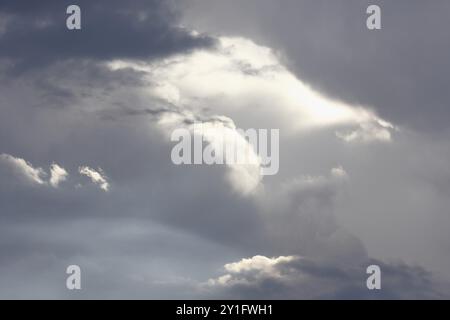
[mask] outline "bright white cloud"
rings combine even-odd
[[[142,72],[149,85],[145,94],[149,100],[164,101],[173,111],[164,112],[159,119],[159,123],[169,137],[174,128],[184,127],[189,128],[189,123],[206,119],[221,119],[221,127],[214,121],[207,120],[214,128],[206,138],[217,152],[219,141],[218,136],[223,137],[223,131],[227,132],[226,137],[233,138],[237,135],[235,123],[251,124],[259,129],[272,129],[281,128],[282,134],[298,134],[307,130],[318,130],[322,128],[336,128],[338,138],[348,142],[360,141],[364,142],[381,141],[390,141],[394,126],[376,115],[370,108],[351,105],[329,98],[315,90],[299,79],[283,65],[275,52],[269,48],[258,45],[248,39],[220,37],[217,49],[200,50],[152,62],[139,62],[118,60],[110,62],[108,66],[113,70],[129,68]],[[227,179],[238,192],[248,195],[254,192],[262,184],[258,165],[230,165]],[[243,140],[241,148],[252,148]]]
[[[14,157],[8,154],[0,154],[0,162],[4,164],[13,170],[17,174],[29,182],[36,184],[42,185],[46,183],[44,180],[46,174],[44,170],[40,168],[35,168],[29,163],[23,159]]]
[[[236,191],[240,192],[244,194],[249,194],[256,189],[262,179],[260,172],[261,165],[260,160],[253,147],[244,137],[240,135],[230,118],[231,126],[224,125],[223,122],[210,122],[204,123],[203,138],[208,142],[215,152],[220,152],[224,153],[225,163],[231,163],[227,165],[232,169],[228,173],[227,177],[231,184],[235,187]],[[226,151],[228,146],[233,146],[237,149],[235,154],[243,154],[248,155],[249,158],[247,164],[232,163],[232,161],[228,161],[228,157],[233,157],[234,153],[231,154]]]
[[[374,141],[390,141],[394,126],[380,118],[367,107],[355,106],[331,99],[316,91],[300,80],[282,64],[276,53],[269,48],[258,45],[248,39],[220,37],[218,48],[201,50],[151,62],[139,62],[119,60],[110,62],[108,66],[113,70],[129,68],[142,72],[149,85],[145,94],[150,101],[165,101],[172,111],[163,112],[158,121],[169,137],[174,128],[191,128],[189,124],[198,121],[210,124],[212,130],[206,138],[217,153],[224,132],[226,137],[232,139],[238,135],[235,123],[258,126],[256,129],[281,129],[283,135],[298,134],[307,130],[318,130],[322,128],[336,128],[338,137],[348,142],[357,141],[369,142]],[[235,190],[245,195],[251,194],[261,186],[260,165],[229,165],[227,179]],[[252,150],[250,145],[243,138],[241,147]],[[346,130],[351,133],[343,133],[338,130]]]
[[[50,179],[49,181],[51,186],[57,188],[61,182],[63,182],[67,180],[68,174],[66,170],[55,163],[51,165],[50,170]]]
[[[233,273],[237,273],[249,271],[255,271],[272,274],[274,273],[277,265],[284,262],[288,262],[293,260],[295,258],[292,256],[282,256],[275,258],[270,258],[263,256],[258,255],[251,258],[245,259],[240,260],[242,261],[226,264],[224,267],[226,271]]]
[[[177,128],[186,128],[193,136],[200,135],[203,140],[208,143],[214,152],[219,158],[223,159],[226,166],[230,169],[227,173],[227,179],[236,192],[246,195],[252,194],[258,187],[262,180],[261,171],[261,159],[256,153],[252,145],[238,131],[232,119],[224,116],[216,116],[201,123],[201,130],[197,130],[198,123],[195,123],[195,117],[192,113],[186,112],[184,114],[172,113],[166,113],[160,118],[159,123],[162,130],[169,136]],[[247,155],[246,165],[234,162],[228,158],[234,158],[235,154]],[[231,150],[227,147],[233,147],[234,153],[227,153]],[[194,124],[186,124],[185,119]]]
[[[351,105],[329,98],[315,90],[299,79],[283,65],[277,55],[269,48],[258,45],[248,39],[220,37],[218,50],[198,50],[192,53],[178,56],[151,63],[141,63],[122,61],[109,62],[110,69],[132,68],[144,72],[151,85],[148,94],[171,103],[184,110],[188,109],[197,114],[209,110],[215,114],[227,115],[237,121],[243,114],[238,112],[244,110],[266,128],[283,128],[284,132],[294,133],[304,130],[320,129],[326,127],[347,127],[351,134],[338,134],[346,141],[360,140],[367,142],[376,140],[387,141],[391,139],[390,131],[394,128],[391,124],[380,118],[369,108],[363,106]]]
[[[91,179],[92,182],[97,185],[103,190],[106,192],[109,191],[110,186],[104,173],[102,169],[99,169],[99,171],[97,171],[91,168],[86,166],[83,166],[79,168],[79,173],[82,175],[86,176]]]
[[[47,181],[48,176],[47,172],[40,168],[35,168],[28,162],[23,159],[14,157],[14,156],[6,154],[0,154],[0,162],[7,166],[16,174],[17,174],[23,178],[28,182],[35,184],[42,185],[50,185],[55,188],[57,188],[61,182],[67,180],[68,174],[66,170],[57,164],[52,164],[50,168],[50,177]]]
[[[300,258],[293,256],[283,256],[271,258],[259,255],[249,258],[243,259],[237,262],[230,263],[225,265],[224,269],[228,273],[216,279],[210,279],[207,284],[212,286],[216,285],[223,286],[241,284],[248,284],[250,280],[255,281],[264,278],[275,278],[282,277],[279,267],[283,265]]]

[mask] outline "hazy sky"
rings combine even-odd
[[[313,298],[449,298],[450,264],[450,169],[447,162],[450,156],[450,91],[448,87],[450,42],[449,27],[450,3],[446,0],[422,1],[284,0],[86,1],[0,1],[0,298],[265,298],[290,299]],[[279,174],[263,177],[251,166],[173,165],[171,133],[177,127],[189,128],[196,121],[231,129],[280,129]],[[70,31],[66,28],[66,7],[76,2],[82,11],[82,30]],[[366,28],[366,7],[376,3],[382,8],[382,30],[371,31]],[[70,291],[66,289],[67,265],[80,265],[82,272],[82,291]],[[366,266],[378,264],[382,272],[382,290],[369,291],[366,287]]]

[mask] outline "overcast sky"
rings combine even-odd
[[[218,0],[42,1],[1,0],[0,13],[0,298],[137,298],[350,299],[450,298],[450,198],[450,156],[449,103],[450,3],[446,0],[423,1],[283,0]],[[175,128],[189,128],[198,121],[236,133],[236,128],[280,129],[279,173],[262,177],[254,166],[198,165],[175,165],[171,159],[171,134]],[[82,8],[82,29],[70,31],[66,26],[66,6],[76,3]],[[82,270],[82,290],[69,291],[66,287],[66,267],[77,264]],[[381,6],[381,30],[366,29],[366,9],[371,3]],[[382,271],[382,290],[368,290],[366,268],[375,263]]]

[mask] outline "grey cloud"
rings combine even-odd
[[[115,184],[110,193],[104,194],[94,186],[74,189],[78,181],[76,176],[56,190],[50,188],[12,187],[7,176],[1,179],[0,206],[4,228],[8,228],[3,255],[13,252],[14,259],[5,259],[2,271],[8,284],[26,270],[20,262],[24,258],[28,265],[33,265],[50,284],[40,283],[34,284],[42,289],[41,296],[68,296],[63,288],[51,288],[60,280],[53,278],[68,264],[81,261],[85,266],[90,286],[85,297],[116,297],[108,292],[120,288],[129,288],[116,294],[141,297],[155,284],[128,280],[122,273],[129,268],[135,269],[130,274],[138,276],[146,273],[138,268],[147,258],[166,254],[154,246],[148,247],[148,241],[155,241],[139,235],[140,241],[135,244],[126,239],[126,229],[114,244],[98,237],[107,229],[104,223],[131,220],[149,227],[153,225],[170,231],[162,236],[158,243],[171,243],[177,233],[187,233],[195,237],[187,243],[209,243],[218,249],[205,255],[199,254],[203,260],[211,260],[207,267],[201,267],[203,276],[231,259],[260,252],[267,255],[284,254],[311,254],[330,256],[334,249],[344,257],[357,260],[366,255],[358,241],[337,228],[331,210],[339,185],[323,176],[318,184],[294,186],[279,192],[268,191],[274,197],[266,202],[259,199],[246,198],[234,193],[224,179],[224,168],[210,167],[177,167],[168,162],[171,146],[154,127],[148,116],[120,116],[104,121],[99,111],[108,111],[113,103],[127,101],[138,110],[159,110],[152,100],[141,101],[135,82],[121,82],[123,73],[106,73],[100,78],[108,81],[93,81],[91,88],[83,86],[90,73],[78,72],[69,77],[53,73],[53,83],[72,88],[73,94],[62,109],[52,95],[44,96],[48,105],[37,108],[30,107],[36,92],[42,92],[42,87],[37,88],[33,79],[43,73],[28,74],[29,82],[10,81],[2,96],[9,102],[1,112],[9,112],[9,120],[2,128],[6,134],[0,137],[1,147],[11,153],[21,155],[35,165],[46,167],[55,160],[71,173],[77,172],[79,165],[101,166]],[[69,228],[58,246],[46,246],[72,223],[87,231],[81,243],[79,231]],[[170,260],[174,265],[192,263],[192,270],[202,262],[183,257],[175,258]],[[136,252],[135,266],[124,264],[124,255],[131,250]],[[96,269],[96,264],[102,270],[109,260],[120,266],[108,272]],[[32,283],[15,286],[15,295],[30,287]],[[39,255],[31,255],[33,242],[40,244]],[[96,257],[97,253],[106,251],[111,255],[104,260]],[[25,126],[17,126],[10,123],[24,123],[24,115],[32,116]],[[155,271],[150,277],[155,281],[163,276]],[[35,232],[24,231],[23,223]],[[121,90],[129,94],[124,97],[118,94]],[[198,275],[193,283],[204,280]],[[133,294],[133,288],[142,288]],[[189,279],[189,274],[181,273]]]
[[[187,31],[177,26],[177,14],[169,2],[157,0],[146,1],[140,0],[124,1],[76,1],[82,11],[82,30],[70,31],[66,28],[66,8],[73,3],[69,1],[45,1],[33,2],[4,0],[0,5],[0,10],[8,19],[5,25],[3,33],[0,39],[0,57],[7,58],[15,62],[15,70],[23,70],[56,62],[73,59],[85,59],[104,60],[116,58],[127,58],[131,59],[160,57],[197,48],[212,45],[212,40],[205,36],[193,36]]]
[[[291,256],[289,257],[267,258],[273,261],[273,265],[256,264],[256,259],[268,259],[264,257],[254,257],[248,259],[255,262],[253,266],[234,269],[226,266],[225,274],[215,279],[211,279],[205,286],[215,298],[228,299],[443,299],[448,293],[449,288],[441,285],[434,280],[431,275],[421,268],[402,264],[390,264],[375,260],[366,260],[364,264],[331,264],[327,261]],[[370,265],[378,265],[382,271],[381,276],[381,290],[369,290],[366,286],[366,268]],[[235,263],[244,264],[243,260]]]
[[[349,146],[336,139],[334,133],[326,130],[299,136],[281,136],[281,169],[279,175],[263,180],[266,192],[260,197],[244,197],[232,191],[224,179],[225,169],[216,167],[175,167],[170,161],[171,145],[156,127],[155,120],[162,114],[184,110],[144,94],[149,85],[138,71],[130,70],[111,71],[97,62],[111,57],[144,58],[154,55],[150,47],[137,48],[137,42],[129,45],[137,52],[115,51],[113,37],[108,37],[109,54],[92,42],[81,52],[67,53],[64,48],[54,54],[35,43],[44,58],[59,62],[32,70],[18,78],[2,73],[0,92],[0,153],[19,155],[37,167],[47,168],[53,161],[75,174],[81,164],[95,168],[102,167],[114,184],[108,195],[91,184],[77,190],[73,186],[84,181],[75,175],[57,189],[14,185],[12,177],[0,171],[0,284],[2,297],[125,298],[188,298],[237,295],[243,297],[306,297],[299,288],[270,278],[252,288],[237,286],[223,292],[203,292],[197,285],[226,263],[257,254],[269,256],[290,255],[305,256],[305,260],[287,265],[281,270],[296,282],[298,275],[305,273],[315,298],[400,298],[441,297],[438,285],[424,269],[372,260],[368,256],[385,257],[386,252],[435,267],[434,258],[440,255],[439,267],[448,265],[443,248],[435,242],[447,243],[446,190],[449,174],[444,170],[448,154],[443,141],[436,141],[435,150],[423,149],[430,142],[405,135],[399,143],[396,136],[391,145]],[[296,59],[295,67],[310,68],[312,82],[323,88],[320,82],[327,78],[321,67],[329,54],[315,48],[320,64],[311,52]],[[386,272],[385,291],[378,296],[365,290],[365,265],[373,262],[381,265]],[[86,291],[72,294],[65,290],[65,266],[79,263],[84,271]],[[1,3],[1,11],[17,18],[8,28],[10,33],[26,15],[23,1]],[[330,176],[329,170],[341,164],[349,174],[349,182],[340,181]],[[37,6],[33,2],[29,7],[40,17],[57,9]],[[221,121],[206,111],[195,115],[197,120]],[[239,117],[257,124],[254,113],[244,111]],[[410,209],[417,203],[422,204],[411,220]],[[92,61],[64,61],[66,57],[87,58]],[[356,91],[349,88],[344,98],[351,100]],[[414,186],[414,202],[410,202],[409,186]],[[174,50],[164,50],[169,54],[187,48],[183,45]],[[309,29],[302,29],[300,35],[308,39]],[[427,187],[434,184],[441,194],[430,191]],[[403,244],[413,242],[423,251]],[[300,177],[311,174],[313,183]],[[350,86],[351,80],[345,78],[342,86]],[[115,13],[108,13],[104,19],[114,17]],[[326,2],[336,10],[337,4]],[[424,239],[414,236],[425,233]],[[338,49],[341,38],[334,43]]]
[[[302,158],[302,164],[322,162],[324,169],[299,168],[295,157],[284,155],[296,163],[286,163],[280,176],[266,182],[267,192],[260,198],[246,198],[234,193],[223,179],[225,168],[209,167],[176,167],[168,161],[171,147],[147,116],[142,116],[150,109],[150,119],[161,110],[172,110],[168,105],[161,109],[160,102],[142,98],[139,81],[128,81],[133,77],[139,78],[139,73],[105,72],[85,85],[91,74],[83,68],[68,77],[49,68],[48,73],[54,77],[51,82],[72,90],[72,98],[65,101],[63,109],[50,92],[35,102],[36,93],[47,89],[34,85],[41,72],[28,74],[28,81],[9,80],[8,87],[2,87],[2,98],[9,102],[1,109],[9,118],[1,127],[0,145],[7,152],[23,156],[36,166],[43,167],[55,161],[71,172],[77,172],[79,165],[101,166],[115,184],[107,196],[94,186],[75,190],[65,183],[57,190],[18,186],[11,189],[10,180],[2,177],[0,209],[4,228],[8,228],[3,255],[13,252],[13,258],[3,260],[3,283],[14,287],[14,295],[20,296],[20,292],[33,285],[41,289],[39,296],[75,298],[60,288],[62,275],[55,279],[56,275],[68,264],[79,262],[85,269],[89,287],[80,297],[140,297],[157,296],[156,287],[172,298],[182,286],[186,297],[202,296],[202,292],[189,294],[189,288],[203,279],[198,273],[193,280],[188,273],[198,267],[203,277],[222,264],[257,253],[269,256],[284,255],[306,255],[313,259],[327,257],[331,267],[343,261],[361,262],[367,260],[367,253],[360,240],[339,227],[334,214],[336,199],[345,185],[324,172],[330,170],[317,154]],[[127,228],[115,227],[120,234],[111,242],[101,236],[107,231],[107,223],[129,225],[131,220],[149,228],[168,230],[154,239],[141,229],[136,241],[127,238]],[[160,262],[165,266],[188,264],[192,267],[185,272],[175,270],[168,279],[155,268],[150,274],[141,269],[148,265],[150,257],[173,256]],[[144,111],[140,116],[119,116],[103,121],[101,112],[120,105]],[[186,243],[192,253],[199,244],[208,243],[215,248],[204,254],[198,252],[200,260],[194,261],[187,256],[178,257],[180,241]],[[42,282],[31,282],[13,286],[13,279],[20,279],[26,271],[22,261],[42,273]],[[305,172],[321,172],[311,180],[301,178],[288,184],[283,189],[278,186]],[[149,242],[163,244],[172,242],[176,249],[163,253],[159,246],[150,246]],[[58,239],[63,231],[65,235],[58,246],[45,246],[53,238]],[[79,223],[85,232],[81,244],[79,229],[67,227]],[[40,243],[39,255],[29,255],[33,250],[33,243]],[[333,134],[320,138],[314,136],[314,143],[328,141]],[[170,277],[178,275],[187,279],[171,284]],[[294,142],[282,140],[295,147],[306,142],[296,138]],[[131,250],[134,254],[128,265],[125,260]],[[36,232],[24,232],[22,224],[28,226]],[[187,240],[177,238],[178,233],[188,234]],[[98,252],[109,253],[104,257],[97,257]],[[201,266],[204,260],[210,260],[207,265]],[[156,280],[168,283],[155,285]]]
[[[193,0],[185,4],[187,11],[185,22],[199,29],[224,34],[247,36],[278,50],[282,53],[298,76],[328,95],[347,101],[371,106],[377,110],[382,117],[397,124],[430,133],[441,132],[447,129],[450,96],[446,86],[450,72],[448,58],[450,51],[449,23],[450,5],[447,0],[437,0],[431,5],[422,1],[395,1],[301,0],[264,1],[255,0],[233,1],[215,1]],[[369,4],[378,4],[382,10],[382,30],[370,32],[366,27],[366,10]],[[200,9],[209,11],[209,15],[203,15]]]
[[[186,298],[191,298],[196,294],[194,285],[200,281],[207,271],[214,268],[212,261],[218,249],[226,260],[234,256],[232,251],[224,247],[208,243],[192,235],[162,226],[150,221],[125,217],[119,219],[86,217],[59,218],[55,216],[53,220],[37,219],[20,219],[1,226],[0,241],[0,253],[2,257],[0,264],[0,284],[9,290],[0,290],[0,298],[37,299],[109,299]],[[65,286],[66,268],[72,264],[80,265],[82,272],[82,290],[78,292],[68,291]]]

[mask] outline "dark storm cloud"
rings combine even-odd
[[[257,264],[239,269],[232,269],[228,268],[225,278],[209,280],[208,287],[214,297],[224,299],[359,299],[443,299],[448,293],[449,288],[438,284],[428,272],[421,268],[402,264],[390,264],[375,260],[367,260],[362,264],[338,264],[323,260],[300,257],[290,257],[290,260],[279,260],[269,267],[263,267]],[[366,272],[366,268],[370,265],[378,265],[382,271],[380,290],[367,290],[366,281],[369,276]],[[249,260],[259,259],[254,257]]]
[[[74,2],[70,1],[20,1],[4,0],[0,5],[0,18],[5,19],[3,34],[0,34],[0,57],[11,59],[19,63],[18,68],[28,68],[40,66],[47,63],[70,59],[77,59],[148,58],[159,57],[196,48],[210,45],[212,41],[206,36],[193,36],[183,29],[177,26],[177,14],[168,1],[153,0],[149,1],[140,0],[124,1],[92,1],[82,0]],[[67,15],[66,8],[72,4],[80,5],[82,20],[82,29],[73,31],[67,29],[66,24]]]
[[[197,4],[187,16],[186,21],[195,27],[219,33],[250,37],[284,52],[291,64],[291,68],[302,79],[327,94],[354,103],[360,103],[374,107],[383,118],[399,124],[430,132],[440,132],[448,128],[450,93],[448,89],[450,66],[448,59],[450,52],[450,1],[436,0],[431,3],[418,0],[413,1],[353,0],[284,0],[278,1],[262,0],[227,1],[191,0],[191,4]],[[381,6],[382,30],[371,31],[366,28],[366,10],[370,3]],[[200,8],[209,12],[208,16],[201,14]]]

